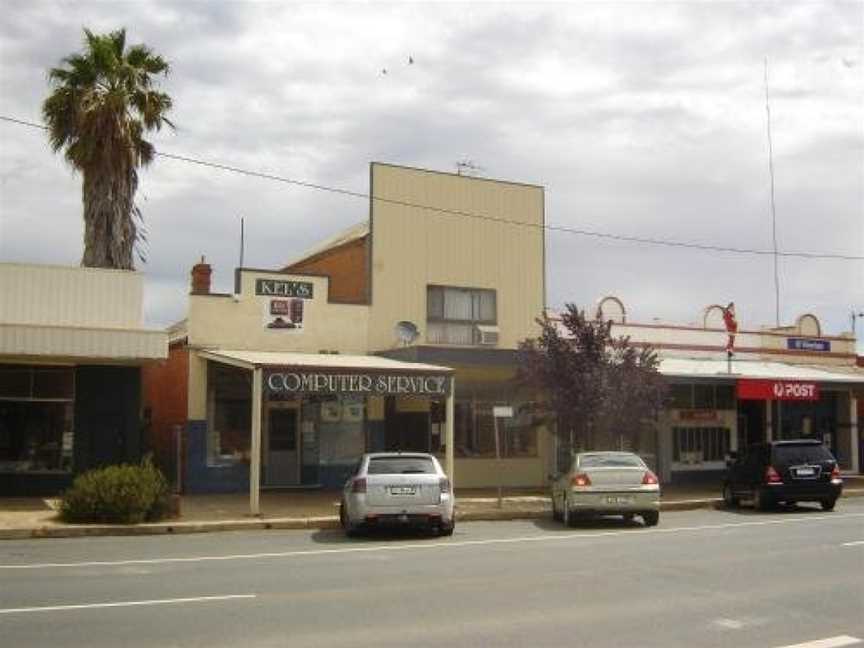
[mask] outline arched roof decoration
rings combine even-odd
[[[719,304],[713,304],[706,307],[703,312],[703,328],[708,329],[725,329],[723,318],[725,307]]]
[[[796,319],[796,327],[799,334],[814,337],[821,337],[821,325],[817,317],[810,313],[805,313]]]
[[[611,295],[603,298],[598,302],[596,313],[596,319],[604,321],[611,321],[618,324],[626,324],[626,310],[622,301],[616,297]]]

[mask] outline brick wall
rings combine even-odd
[[[363,304],[368,303],[368,277],[367,266],[368,236],[361,238],[323,252],[293,265],[286,267],[287,271],[328,276],[330,280],[328,300],[334,302]]]
[[[142,372],[143,407],[146,417],[150,416],[144,440],[145,451],[153,451],[157,465],[172,479],[176,473],[176,447],[175,430],[184,430],[187,419],[189,360],[189,350],[184,344],[170,346],[167,361],[144,366]]]

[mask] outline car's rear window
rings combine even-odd
[[[642,462],[636,455],[602,454],[582,456],[578,465],[582,468],[607,467],[644,467]]]
[[[435,466],[431,458],[419,456],[402,456],[400,457],[372,457],[369,462],[367,473],[371,475],[390,474],[436,474]]]
[[[829,450],[821,445],[811,444],[801,445],[778,445],[773,448],[773,461],[779,464],[790,465],[794,465],[808,463],[818,463],[834,459]]]

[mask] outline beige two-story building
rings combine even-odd
[[[487,485],[538,486],[544,482],[550,454],[549,436],[531,413],[531,398],[515,382],[517,342],[538,333],[535,320],[544,309],[544,196],[543,187],[376,163],[371,164],[369,217],[278,269],[237,268],[233,293],[217,295],[210,290],[210,267],[204,262],[195,265],[186,319],[171,328],[169,361],[144,375],[157,443],[169,445],[172,430],[182,430],[186,445],[185,490],[195,492],[242,491],[257,483],[264,487],[333,487],[341,484],[362,452],[396,449],[439,452],[461,488]],[[500,441],[496,457],[494,405],[511,405],[514,416],[497,420]]]

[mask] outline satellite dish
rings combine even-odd
[[[395,327],[395,332],[397,337],[403,345],[408,345],[414,342],[419,337],[420,333],[417,327],[413,322],[407,321],[398,321]]]

